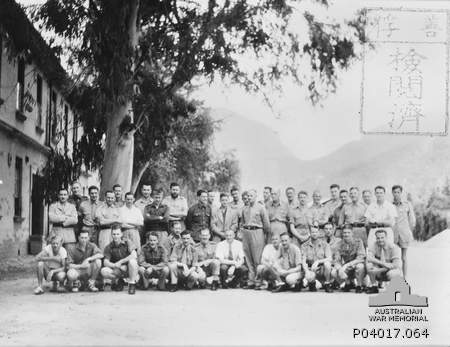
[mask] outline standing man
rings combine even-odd
[[[394,239],[395,243],[399,246],[401,250],[402,260],[402,264],[403,276],[406,277],[407,275],[407,250],[411,241],[413,240],[413,235],[412,230],[415,228],[416,222],[415,214],[412,206],[410,202],[402,200],[402,194],[403,190],[402,186],[398,185],[394,185],[392,188],[392,193],[394,198],[393,203],[396,208],[398,216],[395,224],[393,229],[394,233]]]
[[[89,241],[89,232],[86,230],[81,230],[78,236],[78,242],[68,249],[68,266],[67,277],[69,289],[73,292],[78,292],[79,288],[73,284],[80,279],[83,288],[87,288],[91,292],[98,292],[99,289],[94,285],[100,272],[103,255],[97,245]]]
[[[152,232],[158,234],[159,244],[167,249],[171,248],[170,247],[168,238],[169,222],[169,207],[162,203],[163,195],[162,189],[155,189],[154,194],[154,200],[152,204],[146,206],[144,210],[144,217],[145,227],[144,225],[145,234]]]
[[[51,291],[56,292],[65,292],[64,286],[63,286],[66,276],[65,268],[66,270],[67,251],[62,246],[62,238],[54,234],[50,239],[50,244],[44,247],[42,251],[36,256],[37,266],[38,287],[35,287],[34,294],[39,295],[44,293],[43,284],[44,277],[48,282],[53,281],[53,286]]]
[[[215,207],[215,192],[212,190],[208,190],[207,192],[208,196],[207,200],[208,204],[212,211],[214,211]]]
[[[243,204],[243,208],[242,206],[241,213],[244,206],[248,206],[249,202],[249,192],[247,191],[243,191],[241,195],[242,200]]]
[[[211,217],[212,212],[210,207],[207,202],[208,198],[208,193],[204,190],[197,190],[198,203],[190,207],[187,214],[186,221],[186,227],[191,233],[192,239],[196,242],[200,242],[200,231],[203,229],[210,229]]]
[[[203,288],[206,286],[206,278],[212,276],[212,280],[211,289],[214,291],[218,289],[219,281],[219,276],[220,264],[219,260],[215,258],[216,244],[210,241],[211,234],[208,229],[202,229],[200,236],[200,242],[195,246],[197,254],[197,263],[193,265],[196,267],[197,274],[200,287]]]
[[[50,236],[58,236],[62,238],[63,245],[74,244],[76,241],[74,229],[78,222],[78,214],[74,205],[68,202],[68,193],[67,189],[63,188],[59,190],[58,198],[57,202],[51,204],[49,208],[49,222],[52,224],[51,229]]]
[[[318,190],[314,190],[312,198],[313,198],[313,204],[309,208],[308,212],[309,218],[309,225],[313,225],[313,222],[317,222],[319,227],[319,237],[324,237],[323,227],[325,223],[329,221],[330,216],[329,207],[327,208],[321,204],[321,194]]]
[[[280,235],[287,232],[290,225],[290,219],[289,208],[288,204],[280,200],[280,190],[272,190],[271,197],[271,202],[267,206],[267,211],[270,223],[270,231],[267,237],[267,243],[269,243],[274,233]]]
[[[213,211],[211,221],[211,229],[213,236],[213,242],[219,242],[225,239],[225,230],[232,230],[236,233],[238,226],[238,209],[230,207],[228,194],[224,193],[221,193],[220,198],[220,207]]]
[[[235,186],[233,186],[230,191],[230,195],[231,193],[232,200],[229,205],[230,205],[230,207],[237,210],[239,216],[244,205],[242,201],[240,200],[239,189]]]
[[[361,293],[364,291],[363,284],[365,273],[365,249],[361,239],[353,237],[352,228],[350,224],[343,225],[342,236],[342,240],[338,241],[337,250],[334,260],[334,267],[332,273],[332,277],[340,284],[345,283],[343,291],[347,292],[354,288],[353,281],[356,277],[357,285],[354,292]]]
[[[350,203],[343,206],[340,216],[338,225],[342,226],[349,223],[352,227],[353,232],[353,236],[362,240],[365,247],[367,247],[367,240],[366,219],[365,214],[367,207],[364,203],[359,201],[359,189],[356,187],[352,187],[350,190]]]
[[[243,223],[242,238],[243,248],[248,267],[249,267],[249,278],[247,288],[251,289],[255,289],[257,266],[260,264],[262,252],[264,248],[266,236],[270,231],[270,224],[266,210],[262,204],[256,203],[257,194],[256,190],[253,189],[249,191],[249,202],[248,206],[245,206],[242,212],[242,225]]]
[[[289,209],[291,210],[296,207],[298,206],[298,202],[296,198],[295,191],[296,190],[292,187],[288,187],[285,191],[286,196]]]
[[[386,229],[379,229],[375,231],[376,241],[373,245],[369,245],[367,253],[367,270],[371,283],[371,287],[367,289],[367,293],[370,294],[379,293],[377,281],[389,281],[396,276],[402,276],[402,265],[400,248],[395,244],[388,242],[387,237]]]
[[[138,249],[141,245],[141,240],[139,230],[144,224],[144,219],[142,214],[140,210],[134,204],[134,194],[128,191],[125,195],[125,204],[119,208],[119,212],[120,216],[121,226],[124,238],[130,240]]]
[[[247,276],[248,270],[245,264],[244,257],[244,252],[242,242],[235,239],[234,231],[228,229],[225,234],[226,238],[217,244],[215,256],[220,262],[220,277],[223,289],[230,287],[235,288],[239,283],[241,287],[245,288],[245,277]]]
[[[89,200],[88,197],[82,195],[82,189],[81,185],[78,181],[74,181],[72,184],[72,194],[73,195],[69,196],[68,202],[74,204],[76,208],[78,215],[78,222],[75,229],[75,234],[78,235],[78,233],[81,229],[82,223],[82,215],[80,210],[80,206],[82,202]]]
[[[161,291],[165,290],[166,286],[166,280],[169,278],[168,255],[167,249],[160,245],[158,239],[158,235],[152,231],[148,235],[148,242],[142,247],[138,257],[139,273],[142,279],[143,287],[145,290],[149,288],[149,279],[154,278],[158,279],[157,289]]]
[[[330,190],[330,199],[323,205],[328,209],[328,213],[331,217],[332,216],[336,208],[340,206],[342,202],[342,200],[340,200],[340,186],[337,184],[331,184],[329,188]]]
[[[303,244],[301,248],[301,251],[304,257],[305,269],[305,277],[310,291],[316,291],[316,278],[324,279],[323,286],[326,292],[332,292],[331,279],[331,264],[332,258],[330,246],[325,241],[323,238],[319,238],[319,227],[316,221],[314,222],[310,231],[310,239]]]
[[[141,196],[140,198],[136,200],[135,205],[140,210],[142,214],[144,214],[144,210],[146,206],[152,204],[153,200],[151,196],[152,190],[152,186],[148,183],[143,183],[141,187]]]
[[[271,201],[272,187],[268,186],[265,186],[263,192],[263,201],[261,202],[267,210],[268,205],[272,202]]]
[[[115,200],[114,204],[116,208],[119,208],[123,206],[124,204],[122,188],[120,184],[116,184],[112,187],[115,196]]]
[[[191,290],[197,281],[198,277],[195,265],[198,261],[197,256],[198,256],[194,245],[192,244],[191,237],[188,231],[184,230],[181,234],[182,240],[181,244],[176,244],[173,249],[170,258],[169,266],[170,272],[170,292],[174,292],[177,291],[180,279],[183,283],[186,290]],[[206,196],[205,198],[205,204],[206,202]]]
[[[162,202],[163,204],[168,206],[169,210],[169,219],[170,223],[169,227],[171,227],[174,221],[178,221],[181,222],[181,226],[184,231],[185,227],[184,222],[188,212],[188,207],[187,200],[182,196],[180,196],[180,187],[178,183],[174,182],[170,184],[170,196],[165,197]]]
[[[340,237],[341,232],[341,228],[339,224],[339,222],[340,216],[345,205],[346,206],[349,202],[348,195],[348,191],[344,189],[339,192],[339,194],[340,204],[335,208],[331,215],[330,221],[335,225],[337,226],[336,230],[338,238],[339,237]]]
[[[309,211],[307,205],[307,201],[308,193],[305,191],[299,191],[298,196],[299,203],[297,207],[291,209],[291,225],[290,229],[293,236],[292,242],[299,247],[310,238],[309,229]]]
[[[261,259],[261,264],[257,268],[257,283],[263,283],[255,287],[256,290],[260,290],[273,289],[273,287],[282,284],[277,272],[276,268],[278,264],[278,260],[280,255],[280,236],[276,234],[272,235],[271,243],[267,244],[264,248]]]
[[[98,207],[95,215],[100,229],[99,233],[98,242],[99,247],[103,252],[106,246],[112,242],[112,226],[116,224],[120,225],[120,214],[118,208],[115,207],[115,196],[113,191],[105,191],[105,203]]]
[[[370,229],[368,236],[368,245],[370,249],[375,242],[375,231],[382,227],[385,231],[386,229],[387,241],[390,243],[394,243],[394,237],[392,227],[394,226],[397,216],[397,210],[393,204],[385,200],[385,188],[381,186],[377,186],[375,189],[376,202],[375,202],[368,206],[365,215],[367,224]]]
[[[369,206],[372,202],[372,192],[369,190],[367,189],[362,191],[362,195],[363,201],[366,206]]]
[[[104,279],[112,280],[111,289],[115,291],[122,291],[124,286],[124,278],[128,277],[128,293],[132,295],[135,294],[136,286],[136,282],[139,278],[138,269],[136,246],[131,243],[131,241],[122,239],[122,233],[120,225],[116,224],[111,228],[112,240],[105,248],[104,253],[104,266],[101,270],[101,273]]]
[[[94,186],[90,186],[88,189],[89,195],[89,200],[82,202],[80,206],[79,212],[81,215],[82,220],[81,225],[81,231],[84,231],[88,232],[90,241],[98,245],[98,233],[97,224],[95,218],[98,207],[102,204],[98,199],[99,195],[99,191],[98,187]]]

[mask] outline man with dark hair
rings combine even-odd
[[[162,202],[164,205],[168,206],[169,210],[169,221],[170,223],[169,227],[172,227],[173,222],[177,221],[181,222],[181,226],[184,231],[185,227],[184,222],[188,212],[188,207],[187,200],[182,196],[180,196],[180,187],[178,183],[172,182],[170,185],[170,196],[165,197]]]
[[[324,226],[324,239],[326,243],[330,246],[331,254],[332,252],[332,258],[335,253],[337,248],[338,243],[341,239],[335,236],[335,228],[333,223],[331,222],[326,222]]]
[[[249,192],[247,191],[243,191],[241,195],[242,200],[243,204],[244,205],[241,210],[240,213],[242,213],[242,210],[244,207],[245,206],[248,206],[249,202]]]
[[[345,205],[344,206],[340,215],[339,220],[339,225],[344,226],[342,225],[349,224],[352,226],[353,236],[362,240],[365,247],[367,246],[367,240],[366,219],[365,214],[367,207],[364,203],[359,201],[359,189],[356,187],[350,187],[350,203]]]
[[[261,263],[257,267],[257,281],[258,285],[254,288],[257,290],[261,290],[272,289],[276,286],[280,284],[281,280],[280,280],[276,269],[278,264],[278,260],[280,255],[280,235],[276,234],[272,235],[271,243],[267,244],[264,248],[261,259]]]
[[[197,193],[198,201],[199,202],[189,208],[185,222],[186,223],[186,227],[191,233],[192,239],[196,242],[200,242],[200,231],[203,229],[210,229],[212,211],[210,207],[207,202],[208,196],[207,192],[204,190],[198,190]]]
[[[89,196],[89,200],[85,201],[81,203],[79,211],[81,215],[82,219],[81,227],[81,231],[87,231],[89,234],[89,240],[94,243],[98,245],[98,232],[96,218],[95,220],[96,211],[101,204],[103,203],[99,201],[99,191],[98,187],[94,186],[90,186],[88,189]]]
[[[412,230],[414,230],[416,224],[416,220],[414,211],[412,205],[409,201],[402,199],[402,194],[403,190],[402,186],[398,185],[394,185],[392,188],[392,193],[394,198],[393,203],[396,208],[398,216],[395,224],[393,228],[394,234],[394,242],[400,247],[402,256],[403,272],[403,276],[406,277],[407,275],[407,250],[411,241],[413,240]]]
[[[200,242],[195,246],[197,254],[197,263],[193,264],[196,268],[199,284],[202,289],[206,286],[206,281],[207,277],[212,276],[211,290],[217,290],[219,283],[219,270],[220,264],[219,260],[215,258],[216,244],[210,241],[210,233],[208,229],[202,229],[200,236]]]
[[[265,186],[263,190],[263,201],[259,202],[262,203],[267,210],[268,205],[272,202],[271,196],[272,192],[272,187],[268,186]]]
[[[141,191],[140,189],[141,194],[140,198],[135,201],[134,205],[140,210],[142,214],[144,214],[144,210],[146,206],[151,204],[153,202],[153,198],[151,197],[152,191],[152,187],[150,183],[147,182],[143,182],[141,186]]]
[[[299,247],[305,242],[309,239],[309,211],[307,206],[307,202],[308,192],[301,190],[298,194],[298,205],[294,208],[291,209],[291,223],[290,230],[293,237],[292,238],[293,243]]]
[[[365,267],[364,263],[365,259],[365,249],[361,239],[353,237],[352,228],[351,224],[344,224],[342,232],[342,240],[339,241],[337,247],[337,252],[335,253],[332,276],[339,284],[345,282],[343,291],[347,292],[354,288],[356,293],[361,293],[364,291],[363,282],[365,275]],[[353,279],[356,279],[357,283],[356,289],[354,285]]]
[[[181,234],[182,242],[175,245],[172,251],[169,264],[170,274],[170,292],[174,292],[178,289],[179,281],[182,281],[186,290],[191,290],[199,278],[194,265],[198,262],[198,256],[195,247],[192,243],[190,233],[185,229]]]
[[[71,187],[72,194],[68,197],[68,202],[74,204],[76,208],[78,215],[78,222],[74,230],[76,235],[78,235],[78,233],[81,229],[82,223],[82,215],[80,210],[80,206],[82,202],[86,201],[90,198],[82,195],[82,187],[80,183],[81,182],[75,181],[72,184],[72,189]]]
[[[319,237],[324,237],[323,227],[325,223],[329,221],[330,216],[330,209],[325,207],[321,202],[321,194],[319,190],[315,190],[312,196],[313,200],[313,204],[309,207],[308,214],[309,225],[311,226],[314,222],[317,222],[319,227]]]
[[[292,209],[298,206],[298,202],[296,198],[295,191],[296,190],[292,187],[287,187],[285,191],[285,194],[286,196],[289,209]]]
[[[115,196],[115,200],[114,204],[116,208],[119,208],[123,206],[124,204],[124,202],[122,194],[123,194],[121,185],[119,184],[114,184],[112,188],[113,191]]]
[[[143,289],[148,289],[150,284],[149,281],[152,278],[157,278],[158,282],[157,286],[158,290],[165,290],[166,286],[166,281],[169,277],[168,254],[166,248],[160,245],[158,239],[158,234],[151,232],[147,234],[148,236],[148,241],[142,247],[138,257],[139,273],[142,279],[143,285]]]
[[[111,243],[112,239],[111,233],[111,229],[113,225],[118,224],[120,225],[120,214],[118,208],[115,207],[115,196],[113,191],[105,191],[105,203],[97,208],[95,216],[99,226],[100,231],[99,232],[98,243],[99,247],[103,252],[107,245]]]
[[[242,201],[240,199],[239,189],[235,186],[233,186],[230,191],[230,195],[231,193],[232,200],[229,205],[232,208],[237,210],[238,215],[239,215],[244,205]]]
[[[213,242],[219,242],[225,239],[225,231],[230,229],[236,232],[238,227],[238,215],[237,210],[230,207],[228,194],[224,193],[221,193],[220,198],[220,207],[212,212],[211,223],[211,229],[213,236]]]
[[[362,196],[363,202],[366,206],[366,207],[370,205],[372,202],[372,192],[368,189],[366,189],[362,191]]]
[[[213,212],[215,209],[215,195],[216,195],[214,191],[210,189],[207,191],[208,199],[207,197],[207,202]]]
[[[375,231],[383,227],[386,231],[388,243],[394,243],[394,237],[392,227],[394,226],[397,216],[397,210],[393,204],[385,200],[385,188],[381,186],[377,186],[375,189],[376,202],[375,202],[368,206],[365,213],[366,221],[367,225],[370,229],[367,242],[369,247],[373,246],[375,242]]]
[[[330,190],[330,198],[325,204],[324,202],[324,207],[328,209],[328,213],[331,217],[332,216],[336,208],[340,206],[342,202],[341,203],[340,196],[340,186],[337,184],[331,184],[329,188]]]
[[[51,204],[49,208],[49,222],[51,223],[50,236],[60,236],[63,241],[63,245],[74,244],[76,241],[74,229],[78,222],[78,215],[75,206],[67,201],[68,199],[68,193],[67,189],[63,188],[59,190],[58,198],[57,202]]]
[[[158,236],[159,244],[167,249],[170,247],[168,239],[169,221],[169,210],[168,206],[162,203],[163,195],[162,189],[154,189],[154,200],[152,204],[146,206],[144,210],[144,219],[145,225],[144,227],[145,233],[152,232],[156,233]]]
[[[100,273],[103,255],[97,245],[89,241],[89,233],[86,229],[79,232],[77,243],[68,249],[68,266],[67,277],[69,289],[73,292],[78,292],[79,288],[73,284],[77,281],[81,281],[81,287],[87,289],[92,292],[98,292],[98,288],[95,286],[95,282],[99,274]]]
[[[367,270],[372,286],[366,290],[370,294],[378,293],[377,281],[389,281],[396,276],[402,276],[402,265],[400,248],[387,240],[387,233],[385,229],[377,229],[375,232],[376,238],[376,242],[369,246],[367,253]]]
[[[287,232],[291,224],[290,219],[290,213],[288,204],[280,200],[280,190],[272,190],[271,197],[271,202],[267,206],[267,210],[268,216],[270,223],[270,231],[266,239],[266,243],[269,243],[273,234],[277,234],[280,235]]]
[[[114,224],[111,229],[112,241],[105,247],[104,254],[104,266],[101,270],[101,273],[104,279],[112,280],[111,289],[115,291],[123,291],[124,283],[123,279],[128,277],[128,294],[135,294],[135,290],[136,282],[139,278],[138,269],[136,246],[131,243],[131,241],[122,239],[122,232],[119,224]]]
[[[143,227],[144,221],[143,216],[140,210],[134,204],[134,194],[128,191],[125,195],[125,204],[119,208],[119,212],[120,216],[121,226],[124,238],[130,240],[138,249],[141,245],[141,241],[139,229]]]

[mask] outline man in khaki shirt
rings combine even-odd
[[[82,219],[81,230],[89,233],[89,238],[92,243],[98,244],[98,233],[97,222],[95,218],[96,211],[101,204],[103,203],[99,201],[99,191],[98,187],[94,186],[90,186],[88,189],[89,195],[89,200],[81,203],[79,211]]]
[[[346,224],[351,224],[353,232],[353,236],[362,240],[365,247],[367,246],[367,238],[366,219],[365,214],[367,207],[363,202],[359,201],[359,189],[356,187],[352,187],[350,190],[350,203],[345,205],[342,209],[339,219],[339,225],[342,226]]]
[[[143,183],[141,187],[141,197],[135,201],[134,205],[140,210],[142,214],[144,214],[144,210],[146,206],[152,204],[153,202],[153,198],[151,197],[152,191],[152,186],[148,183]]]
[[[106,246],[112,242],[112,237],[111,230],[112,226],[117,224],[121,225],[120,214],[119,209],[115,205],[115,196],[113,191],[106,191],[105,196],[105,203],[98,207],[96,211],[96,219],[98,223],[100,231],[99,232],[99,238],[98,245],[102,252],[104,251]]]
[[[309,208],[308,213],[308,217],[309,225],[313,225],[313,222],[317,222],[319,226],[319,237],[324,237],[323,227],[325,223],[329,221],[330,215],[329,209],[322,205],[321,200],[321,193],[317,190],[313,192],[313,204]]]
[[[290,223],[289,207],[288,204],[280,200],[280,190],[274,189],[271,194],[271,202],[266,207],[270,223],[270,231],[267,236],[266,243],[269,243],[271,239],[273,234],[280,235],[288,231],[288,226]]]
[[[308,193],[305,191],[300,191],[298,194],[298,198],[299,202],[297,206],[291,209],[291,223],[290,230],[293,237],[293,243],[300,247],[305,242],[309,239],[309,210],[307,206],[307,201]]]
[[[59,189],[58,201],[50,205],[49,210],[49,221],[52,225],[51,228],[50,237],[55,235],[61,237],[63,241],[63,245],[74,244],[76,241],[74,229],[78,222],[78,214],[74,205],[68,202],[68,193],[67,189]]]

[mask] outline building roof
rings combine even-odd
[[[50,47],[45,41],[29,20],[23,8],[13,0],[0,0],[0,32],[10,40],[17,53],[29,53],[33,61],[42,72],[47,80],[57,87],[63,95],[68,96],[68,90],[71,84],[71,80],[61,65],[59,60]]]

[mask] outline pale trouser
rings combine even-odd
[[[139,249],[141,244],[141,240],[139,232],[137,228],[132,228],[128,229],[124,229],[123,232],[123,239],[126,240],[124,239],[130,240],[133,245],[138,249]]]
[[[256,279],[257,267],[260,263],[262,254],[265,244],[265,237],[263,229],[256,229],[252,230],[244,229],[242,233],[242,237],[243,249],[247,264],[249,273],[249,277],[248,284],[251,285],[256,283]]]
[[[101,270],[101,274],[105,279],[109,279],[113,280],[123,278],[128,278],[131,283],[136,283],[139,277],[138,272],[138,265],[136,259],[130,259],[126,265],[122,265],[118,268],[103,267]]]
[[[206,278],[210,276],[212,276],[214,281],[215,280],[219,280],[220,262],[218,259],[211,259],[207,260],[208,264],[206,265],[201,266],[197,271],[198,278],[199,282],[203,284],[206,283]]]
[[[112,243],[111,228],[104,228],[106,229],[101,229],[99,232],[98,241],[98,245],[101,251],[104,252],[104,250],[108,244]]]
[[[371,249],[372,248],[376,241],[376,237],[375,233],[376,231],[381,229],[386,231],[387,235],[386,240],[386,242],[393,244],[394,242],[394,234],[392,228],[388,227],[385,227],[381,228],[374,228],[370,229],[368,236],[367,243],[369,249]]]
[[[171,263],[169,264],[170,274],[170,280],[172,285],[176,285],[180,281],[184,282],[189,289],[192,289],[197,281],[199,276],[198,275],[194,268],[189,268],[187,273],[184,273],[184,271],[183,267],[178,267],[177,263]]]

